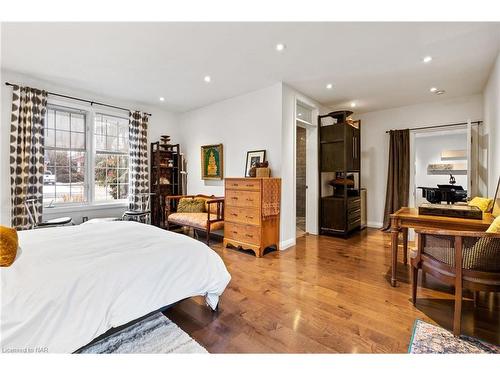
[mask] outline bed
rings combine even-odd
[[[216,310],[220,297],[230,280],[230,276],[221,258],[206,245],[189,237],[140,223],[116,221],[112,222],[88,223],[76,226],[40,229],[19,232],[19,250],[17,258],[12,266],[0,269],[1,285],[0,346],[3,352],[17,352],[34,351],[64,353],[71,353],[112,328],[123,325],[133,320],[192,296],[204,296],[208,306]]]

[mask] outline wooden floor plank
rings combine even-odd
[[[212,247],[223,259],[233,279],[221,299],[219,312],[211,312],[204,304],[203,298],[194,298],[183,301],[167,311],[166,315],[211,352],[218,353],[391,353],[406,352],[416,318],[451,329],[453,316],[453,289],[442,285],[430,276],[421,277],[416,308],[410,302],[409,266],[398,264],[398,287],[390,287],[390,236],[377,230],[369,229],[353,235],[350,239],[308,235],[298,238],[296,246],[284,251],[267,253],[263,258],[257,258],[251,253],[224,248],[218,243]],[[462,333],[500,345],[500,298],[498,294],[481,293],[478,307],[474,308],[470,294],[465,294]]]

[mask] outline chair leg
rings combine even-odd
[[[455,336],[459,336],[461,332],[461,321],[462,299],[462,288],[457,288],[455,291],[455,299],[454,316],[453,333]]]
[[[415,307],[416,301],[417,292],[418,282],[418,274],[419,268],[415,267],[411,267],[412,289],[412,303]]]
[[[206,242],[207,246],[210,246],[210,227],[211,226],[207,225],[206,238]]]

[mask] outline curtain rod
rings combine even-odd
[[[413,128],[409,129],[410,131],[413,130],[420,130],[438,128],[447,127],[463,125],[467,125],[469,123],[467,122],[463,122],[459,123],[447,124],[442,125],[438,125],[422,127]],[[483,123],[483,121],[471,121],[471,124],[477,124],[479,125]],[[385,132],[388,133],[391,131],[389,130]]]
[[[99,102],[89,100],[71,96],[47,91],[48,95],[56,96],[73,100],[89,103],[91,104],[91,106],[95,104],[101,106],[127,111],[132,112],[130,109],[125,108],[107,104]],[[4,82],[6,86],[15,86],[17,85],[8,82]],[[153,116],[151,115],[153,114],[144,112],[144,113],[150,117]]]

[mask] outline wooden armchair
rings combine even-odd
[[[418,246],[416,251],[411,254],[412,290],[412,301],[415,306],[416,301],[418,270],[429,273],[442,282],[455,287],[455,302],[453,328],[454,335],[460,335],[461,329],[462,288],[470,289],[474,294],[478,291],[500,292],[500,234],[480,232],[474,232],[443,230],[417,230],[417,236]]]
[[[165,219],[167,231],[169,230],[171,224],[190,227],[196,229],[206,231],[206,242],[208,246],[210,243],[210,235],[211,231],[223,228],[224,224],[224,198],[220,197],[201,195],[176,195],[174,196],[166,196],[165,207]],[[177,207],[181,198],[195,199],[196,198],[205,200],[205,212],[197,212],[193,213],[183,212],[177,212]]]

